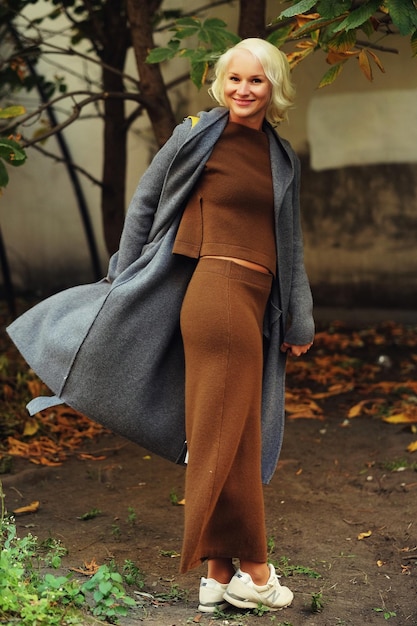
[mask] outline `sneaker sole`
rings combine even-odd
[[[221,611],[228,607],[229,603],[226,601],[218,603],[214,604],[199,604],[198,609],[198,611],[205,613],[214,613],[216,610]]]
[[[257,602],[246,599],[226,592],[223,598],[230,604],[238,608],[258,608],[259,605],[262,605],[270,611],[276,611],[281,610],[290,606],[292,600],[283,606],[281,607],[273,607],[263,604],[261,600]]]

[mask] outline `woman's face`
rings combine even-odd
[[[229,119],[234,122],[260,130],[270,101],[272,89],[260,62],[247,50],[241,49],[234,52],[227,68],[224,85],[224,97],[225,103],[230,112]]]

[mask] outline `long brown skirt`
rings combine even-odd
[[[208,558],[237,558],[265,563],[267,555],[263,493],[261,477],[261,409],[263,354],[262,326],[265,309],[271,289],[271,275],[256,271],[227,260],[201,258],[188,287],[181,311],[181,327],[185,353],[186,375],[186,429],[188,452],[185,493],[185,526],[180,569],[184,573]]]

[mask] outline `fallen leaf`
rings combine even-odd
[[[417,441],[415,441],[411,443],[407,446],[407,451],[410,452],[416,452],[417,450]]]
[[[103,455],[101,456],[96,456],[92,454],[82,453],[81,452],[78,456],[79,459],[82,460],[90,460],[94,461],[105,460],[107,457]]]
[[[387,417],[383,417],[383,421],[393,424],[400,424],[417,423],[417,411],[413,410],[412,412],[404,412],[396,413]]]
[[[23,435],[24,437],[28,437],[32,436],[38,432],[39,428],[39,423],[36,419],[32,418],[26,421],[24,426]]]
[[[348,418],[352,418],[357,417],[362,414],[363,410],[363,409],[367,403],[371,402],[372,400],[367,399],[361,401],[352,407],[350,409],[348,413]]]
[[[22,515],[34,513],[38,511],[40,503],[39,501],[34,501],[29,505],[18,508],[12,511],[16,515]]]
[[[83,566],[82,568],[70,568],[70,570],[87,576],[91,576],[95,574],[98,570],[100,566],[97,564],[95,559],[94,558],[89,562],[84,561]]]
[[[358,540],[362,540],[366,538],[367,538],[372,535],[372,531],[368,531],[360,533],[357,537]]]

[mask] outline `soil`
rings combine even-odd
[[[141,605],[120,621],[122,626],[137,624],[168,626],[231,624],[303,626],[378,625],[387,620],[400,626],[417,626],[417,453],[406,452],[407,446],[417,438],[410,425],[385,423],[380,416],[366,412],[347,420],[349,408],[370,397],[369,380],[416,380],[415,329],[400,336],[386,326],[381,330],[367,330],[367,335],[347,328],[328,330],[309,357],[317,369],[320,358],[331,357],[337,349],[360,360],[368,373],[366,386],[362,378],[344,379],[345,391],[316,400],[322,409],[313,419],[288,417],[283,448],[276,474],[265,490],[270,559],[282,565],[285,558],[294,571],[282,580],[295,592],[291,608],[261,616],[233,609],[217,619],[197,612],[199,577],[205,574],[205,565],[183,576],[178,573],[184,509],[180,502],[184,491],[184,469],[147,453],[136,445],[108,432],[83,444],[60,467],[43,467],[15,457],[11,474],[2,476],[8,511],[40,500],[38,512],[16,518],[19,534],[30,532],[42,540],[51,536],[60,539],[69,552],[63,561],[63,570],[81,569],[94,560],[100,565],[112,560],[121,565],[129,558],[144,573],[146,595],[134,595]],[[291,362],[288,377],[288,389],[331,389],[331,384],[319,387],[310,368],[308,378],[300,376],[309,360]],[[84,522],[80,517],[96,508],[101,513]],[[313,612],[313,599],[322,606],[320,612]],[[312,570],[321,576],[314,579],[307,574]],[[409,404],[417,400],[412,394],[407,396]],[[163,600],[161,594],[171,595],[171,600]]]

